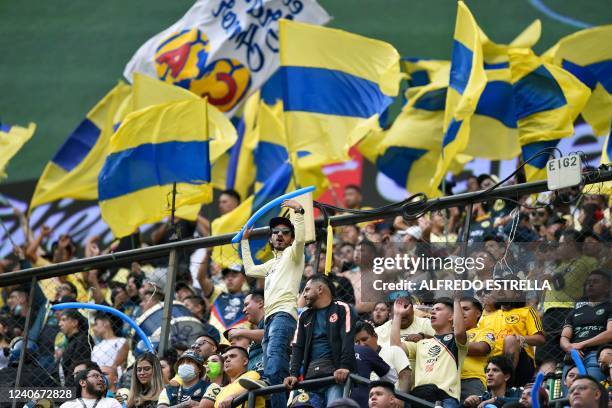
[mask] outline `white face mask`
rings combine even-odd
[[[178,374],[184,382],[185,381],[189,381],[195,378],[196,374],[196,369],[190,364],[180,364],[178,368]]]

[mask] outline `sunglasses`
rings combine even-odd
[[[284,235],[288,235],[291,233],[291,229],[287,228],[282,229],[278,228],[276,228],[271,230],[272,235],[280,234]]]

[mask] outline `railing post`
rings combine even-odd
[[[159,347],[158,353],[161,357],[169,347],[170,341],[170,332],[172,315],[173,299],[175,289],[176,277],[178,268],[177,249],[175,248],[170,251],[168,269],[166,287],[165,285],[164,308],[163,313]]]
[[[350,394],[350,391],[352,387],[352,379],[350,375],[349,375],[344,385],[343,394],[343,398],[348,398]]]
[[[28,312],[26,316],[25,324],[24,333],[22,337],[22,347],[21,352],[19,357],[19,361],[17,370],[15,384],[14,388],[19,388],[22,374],[23,366],[25,363],[25,355],[27,352],[27,348],[32,315],[33,315],[33,309],[35,294],[35,290],[37,283],[37,277],[33,276],[31,280],[31,284],[28,301]],[[15,408],[17,403],[15,398],[12,403],[12,408]]]
[[[255,408],[256,396],[253,392],[249,392],[248,397],[248,408]]]

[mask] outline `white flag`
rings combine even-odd
[[[141,46],[125,67],[124,75],[131,83],[133,72],[139,72],[185,88],[198,95],[208,98],[209,102],[228,115],[232,115],[241,102],[263,85],[279,66],[279,47],[278,20],[282,18],[320,25],[328,22],[331,16],[314,0],[198,0],[182,18],[170,27],[151,38]]]

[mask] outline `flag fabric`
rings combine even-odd
[[[511,48],[530,48],[537,43],[541,34],[541,22],[537,19],[518,35],[509,45],[495,43],[489,39],[481,29],[480,33],[483,53],[483,61],[487,83],[479,99],[474,113],[471,119],[469,139],[464,152],[466,155],[494,160],[508,160],[517,157],[520,153],[520,147],[518,141],[518,133],[513,101],[511,77],[507,51]]]
[[[196,95],[180,87],[172,85],[144,75],[136,73],[134,74],[132,106],[132,111],[137,111],[151,106],[173,102],[192,100],[196,101],[201,99]],[[207,116],[208,128],[210,143],[210,161],[212,165],[229,149],[236,143],[237,137],[236,130],[233,125],[218,109],[209,106],[206,112]]]
[[[519,141],[521,145],[524,160],[528,160],[544,147],[555,147],[559,139],[572,135],[574,131],[573,122],[585,105],[590,95],[590,90],[573,75],[561,68],[547,63],[527,49],[513,49],[509,52],[514,102],[519,132]],[[543,159],[526,165],[527,180],[546,179],[545,166],[548,156],[544,155]]]
[[[98,102],[87,114],[85,118],[70,135],[46,166],[36,186],[29,209],[60,199],[69,198],[80,200],[97,200],[98,186],[98,176],[109,150],[110,139],[116,127],[127,113],[131,111],[132,99],[130,86],[121,81]]]
[[[255,176],[253,153],[257,143],[257,140],[254,129],[260,97],[258,91],[249,97],[243,106],[244,107],[241,118],[236,117],[231,120],[234,125],[237,133],[237,139],[233,146],[220,158],[218,162],[214,163],[212,168],[213,186],[218,189],[223,190],[235,190],[243,200],[247,196],[254,182]]]
[[[207,118],[208,103],[204,100],[188,100],[152,106],[129,114],[111,139],[109,154],[99,175],[98,190],[99,204],[102,216],[117,238],[134,233],[140,225],[160,221],[170,215],[173,183],[176,183],[176,199],[177,217],[194,220],[198,213],[182,214],[180,210],[185,207],[193,209],[193,205],[211,202],[212,196],[209,151],[210,151]]]
[[[179,21],[151,38],[142,45],[125,67],[124,76],[131,81],[134,72],[139,72],[185,88],[202,97],[207,97],[210,103],[231,117],[248,95],[256,91],[278,67],[278,20],[282,17],[315,24],[325,24],[331,18],[315,0],[301,0],[298,5],[282,0],[263,0],[254,2],[244,1],[198,0]]]
[[[393,101],[392,97],[398,94],[401,75],[399,67],[399,55],[393,47],[386,43],[342,31],[285,20],[280,21],[280,57],[287,142],[290,154],[296,155],[301,151],[307,151],[312,155],[304,162],[313,166],[349,160],[348,150],[372,130],[378,128],[379,117]]]
[[[309,154],[303,153],[291,160],[287,149],[285,131],[282,118],[283,112],[282,101],[277,101],[274,106],[269,106],[262,98],[259,102],[254,138],[258,141],[253,153],[255,168],[255,192],[238,207],[232,211],[212,221],[212,234],[221,234],[235,232],[241,229],[248,220],[250,216],[269,201],[296,188],[296,182],[301,186],[315,185],[316,189],[313,194],[315,198],[328,188],[328,180],[319,168],[300,168],[300,160]],[[224,267],[242,263],[239,253],[230,244],[213,248],[212,260]],[[257,261],[262,261],[268,253],[265,251],[267,239],[253,239],[248,242]],[[273,209],[256,221],[255,227],[267,226],[270,219],[279,214],[279,209]]]
[[[546,60],[570,72],[591,89],[592,93],[586,105],[581,113],[583,117],[592,127],[596,135],[601,136],[608,135],[611,127],[612,115],[612,50],[609,46],[612,42],[612,24],[583,30],[563,38],[554,46],[543,55]]]
[[[7,176],[5,172],[7,164],[10,160],[32,136],[36,130],[36,126],[34,123],[30,123],[27,128],[17,126],[13,126],[0,123],[0,179]]]
[[[463,2],[459,1],[454,37],[450,74],[445,109],[442,146],[442,155],[438,161],[431,185],[437,187],[446,174],[455,156],[464,152],[469,140],[470,130],[470,122],[487,81],[483,66],[483,55],[479,29],[472,15],[467,7]]]
[[[398,185],[406,188],[410,193],[423,192],[430,192],[437,186],[431,186],[431,171],[436,165],[441,152],[445,104],[450,70],[450,61],[419,61],[414,59],[409,62],[408,71],[411,76],[411,83],[422,84],[426,85],[409,88],[406,94],[408,101],[390,128],[376,145],[368,148],[360,143],[360,150],[376,149],[378,153],[374,161],[381,172],[393,180]]]

